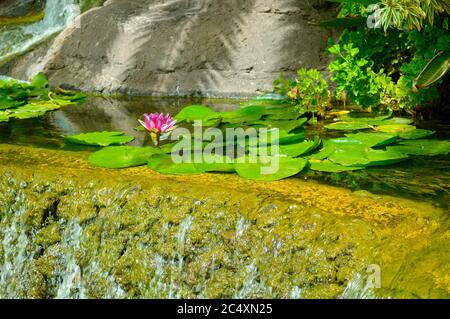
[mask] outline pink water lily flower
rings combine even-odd
[[[175,128],[176,122],[170,115],[166,115],[162,113],[154,113],[150,114],[144,114],[144,121],[139,120],[140,124],[149,132],[153,141],[156,146],[159,146],[161,134],[168,133]]]

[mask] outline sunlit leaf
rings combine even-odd
[[[278,157],[259,157],[256,163],[251,163],[249,158],[245,158],[245,163],[236,163],[235,166],[236,172],[243,178],[252,180],[271,181],[279,180],[293,176],[301,172],[306,166],[308,162],[306,159],[285,157]]]
[[[148,162],[149,158],[154,154],[160,153],[162,151],[159,148],[145,147],[115,146],[110,147],[106,147],[101,150],[90,155],[89,160],[90,163],[96,166],[104,168],[116,169],[132,167],[144,165]]]
[[[364,169],[364,167],[360,166],[359,167],[345,166],[341,166],[343,165],[336,164],[328,160],[321,161],[315,160],[310,160],[310,169],[316,171],[334,173],[339,173],[348,171],[352,171]]]
[[[66,141],[76,144],[88,145],[97,146],[101,146],[120,145],[128,143],[134,140],[134,137],[130,136],[125,136],[125,133],[121,132],[111,132],[106,131],[102,132],[95,132],[85,133],[77,135],[67,136],[65,137]]]
[[[417,140],[410,140],[404,141],[398,145],[390,146],[387,148],[388,150],[410,155],[429,156],[446,155],[450,153],[450,141],[440,140],[434,140],[421,139]]]

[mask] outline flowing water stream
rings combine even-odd
[[[12,26],[0,26],[0,65],[28,51],[37,45],[44,42],[53,36],[60,32],[80,14],[80,7],[77,0],[46,0],[45,15],[42,20],[31,24]]]

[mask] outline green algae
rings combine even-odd
[[[253,298],[334,298],[342,296],[346,288],[359,273],[365,276],[368,265],[379,264],[382,270],[382,288],[372,292],[375,297],[427,297],[446,298],[450,295],[448,251],[449,233],[445,213],[429,205],[362,192],[352,192],[319,184],[290,180],[270,184],[247,181],[228,175],[200,175],[194,178],[157,175],[144,168],[134,168],[121,171],[94,169],[85,163],[86,154],[0,145],[0,238],[3,244],[6,234],[15,237],[10,246],[0,245],[0,268],[8,262],[19,270],[6,277],[8,285],[0,286],[0,296],[25,298],[79,297],[96,298],[228,298],[232,297]],[[25,258],[15,265],[14,258],[20,251]]]

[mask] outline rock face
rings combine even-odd
[[[0,17],[15,17],[24,16],[29,14],[43,9],[45,5],[45,0],[2,0],[0,3]]]
[[[39,53],[31,53],[31,58],[24,57],[8,68],[11,76],[26,78],[39,69],[43,69],[50,77],[51,85],[107,93],[116,92],[147,95],[195,95],[225,97],[253,95],[261,91],[271,90],[273,81],[281,72],[291,73],[301,67],[325,69],[326,61],[324,49],[331,32],[317,25],[321,21],[333,17],[336,11],[324,0],[301,1],[297,0],[229,0],[225,1],[207,0],[175,0],[171,1],[151,0],[109,0],[100,8],[93,9],[82,15],[75,25],[67,29],[52,42],[49,49],[40,49]]]

